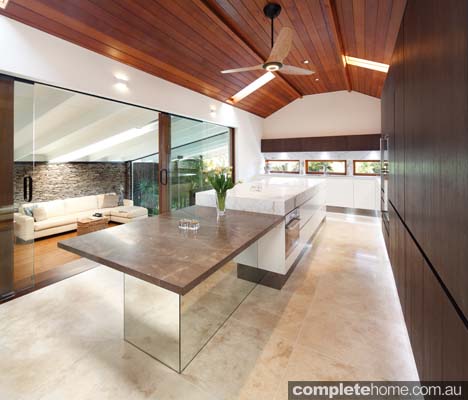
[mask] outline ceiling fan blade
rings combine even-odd
[[[269,56],[266,62],[278,62],[282,63],[290,51],[292,45],[293,33],[291,29],[287,27],[283,27],[280,32],[273,47]]]
[[[310,75],[315,73],[315,71],[298,67],[287,65],[283,65],[283,66],[279,71],[279,72],[290,75]]]
[[[257,70],[263,69],[263,67],[262,65],[259,65],[255,66],[247,67],[234,69],[224,70],[220,72],[224,74],[232,73],[243,72]]]

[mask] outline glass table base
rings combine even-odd
[[[177,372],[181,373],[255,287],[256,283],[237,278],[237,265],[233,262],[229,262],[211,275],[188,293],[182,296],[153,284],[125,274],[124,283],[124,339]]]

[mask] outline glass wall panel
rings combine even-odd
[[[212,189],[205,178],[204,171],[213,169],[217,167],[225,167],[232,166],[230,143],[230,131],[227,127],[180,117],[175,116],[171,117],[171,150],[170,183],[171,209],[177,209],[187,207],[195,204],[195,192]]]
[[[147,208],[149,216],[157,215],[159,208],[159,185],[158,181],[159,173],[159,154],[149,156],[139,159],[132,162],[132,171],[133,177],[132,181],[133,189],[133,200],[135,205]]]
[[[34,286],[34,221],[32,217],[32,208],[30,203],[34,200],[33,194],[33,177],[35,160],[34,155],[34,97],[35,85],[16,81],[14,85],[14,161],[13,176],[14,226],[14,290],[17,292]]]

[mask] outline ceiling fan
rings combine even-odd
[[[225,74],[250,71],[263,69],[270,72],[279,71],[282,73],[292,75],[311,75],[316,71],[283,64],[283,61],[290,51],[292,43],[292,37],[293,33],[291,29],[286,27],[282,27],[275,44],[274,39],[274,19],[280,15],[282,9],[280,5],[276,3],[268,3],[263,10],[265,16],[271,19],[271,46],[272,48],[269,56],[265,63],[259,65],[247,67],[226,70],[220,71]]]

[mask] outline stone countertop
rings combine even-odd
[[[232,210],[228,210],[225,216],[218,221],[215,208],[207,207],[193,206],[188,208],[137,221],[59,242],[58,247],[164,288],[181,295],[185,294],[281,222],[283,218],[276,215],[269,215]],[[182,218],[196,219],[200,221],[200,229],[196,232],[178,230],[178,221]]]
[[[274,214],[283,216],[309,199],[318,191],[321,184],[325,184],[325,180],[316,178],[300,177],[296,178],[292,177],[263,175],[265,176],[257,176],[254,180],[244,183],[237,184],[234,188],[228,191],[226,203],[226,209],[232,209],[260,213]],[[214,189],[196,193],[196,204],[204,206],[215,207],[216,201]]]

